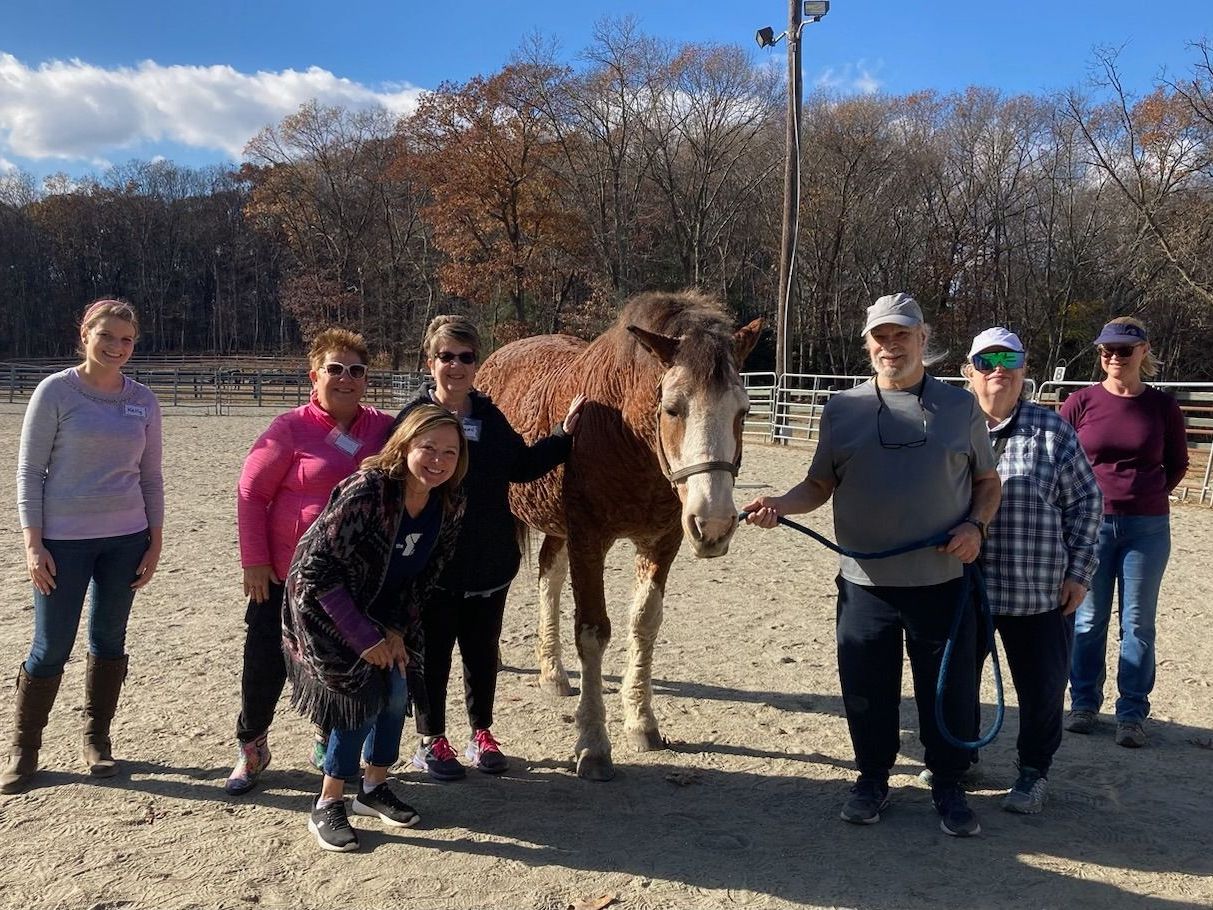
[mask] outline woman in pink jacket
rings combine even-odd
[[[238,526],[244,590],[249,599],[241,687],[241,710],[237,723],[239,756],[225,787],[234,796],[248,792],[269,763],[268,731],[287,676],[282,649],[282,608],[285,578],[298,541],[324,508],[336,484],[356,471],[362,460],[380,452],[394,418],[360,402],[367,389],[369,352],[361,336],[342,329],[327,329],[316,336],[309,351],[310,374],[313,390],[309,403],[277,417],[253,445],[245,462],[238,488]]]

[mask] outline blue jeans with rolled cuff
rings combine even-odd
[[[324,763],[324,773],[331,777],[345,779],[357,778],[359,771],[359,752],[368,765],[390,767],[398,761],[401,738],[408,704],[406,680],[396,667],[389,672],[387,701],[379,713],[357,729],[335,729],[330,732]]]
[[[1155,648],[1158,596],[1171,548],[1169,515],[1151,516],[1105,515],[1100,528],[1097,550],[1099,565],[1089,591],[1076,613],[1074,647],[1070,673],[1071,709],[1098,712],[1103,702],[1103,690],[1106,677],[1106,642],[1111,618],[1113,591],[1117,594],[1120,628],[1119,656],[1117,674],[1118,697],[1115,710],[1118,722],[1142,722],[1150,712],[1150,697],[1155,681]]]
[[[112,660],[124,657],[127,624],[135,593],[130,586],[135,580],[138,567],[149,546],[149,533],[145,530],[131,534],[113,537],[72,540],[43,539],[43,544],[56,564],[55,587],[46,595],[33,588],[35,621],[34,636],[24,669],[33,678],[49,678],[61,674],[74,646],[86,598],[90,602],[88,633],[89,653],[99,658]]]

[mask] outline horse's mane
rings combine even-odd
[[[733,331],[731,317],[715,299],[697,291],[686,290],[675,292],[643,292],[629,299],[609,333],[613,337],[616,355],[621,363],[650,360],[635,337],[626,328],[635,325],[648,331],[682,339],[675,362],[714,387],[726,386],[733,371]]]

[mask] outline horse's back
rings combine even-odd
[[[477,387],[489,395],[514,428],[530,442],[549,432],[554,424],[562,418],[568,402],[572,394],[561,395],[561,379],[567,372],[567,366],[587,347],[584,340],[569,335],[543,335],[524,338],[506,345],[494,352],[477,371]]]

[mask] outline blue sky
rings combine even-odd
[[[597,5],[553,0],[467,4],[467,15],[453,3],[369,0],[273,2],[218,0],[202,3],[31,0],[10,5],[0,29],[0,172],[19,167],[40,176],[59,170],[76,175],[135,157],[162,155],[189,165],[234,160],[249,136],[315,95],[328,103],[355,105],[380,103],[403,113],[421,90],[498,69],[526,36],[536,31],[556,39],[570,61],[589,41],[595,19],[633,15],[644,32],[676,42],[736,42],[760,55],[752,37],[757,26],[786,23],[787,1],[602,0]],[[1174,76],[1187,72],[1195,55],[1186,44],[1213,35],[1213,4],[1206,0],[1172,0],[1152,5],[1111,0],[1056,0],[1052,3],[983,3],[972,0],[834,0],[828,17],[805,31],[805,83],[848,93],[880,91],[894,94],[929,88],[946,92],[974,84],[999,88],[1007,93],[1046,92],[1084,84],[1095,46],[1118,46],[1127,85],[1143,92],[1164,67]]]

